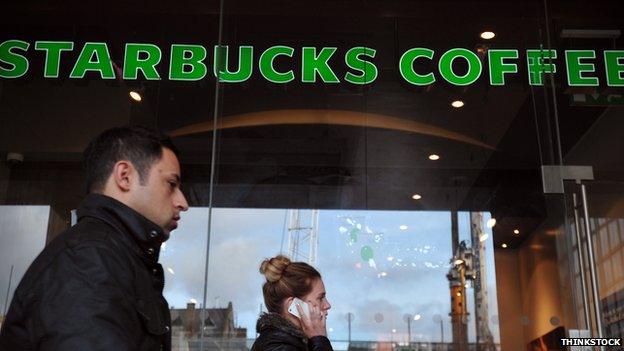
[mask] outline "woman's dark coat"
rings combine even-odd
[[[252,351],[333,351],[331,344],[326,336],[316,336],[311,338],[307,338],[303,331],[281,316],[276,313],[266,313],[261,315],[257,322],[256,330],[259,335],[252,347]]]

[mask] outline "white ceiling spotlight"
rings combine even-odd
[[[429,160],[436,161],[440,159],[440,156],[436,154],[432,154],[428,156]]]
[[[451,103],[452,108],[453,107],[456,108],[460,108],[464,106],[465,105],[463,101],[461,100],[456,100]]]
[[[489,228],[493,228],[496,224],[496,219],[494,218],[492,218],[487,221],[486,226]]]
[[[413,194],[412,197],[412,199],[417,200],[423,199],[421,198],[423,197],[419,194]]]
[[[142,101],[142,97],[140,93],[137,91],[133,90],[129,92],[129,95],[131,99],[137,102],[141,102]]]
[[[490,31],[485,31],[480,34],[480,36],[481,38],[487,40],[493,39],[496,35],[494,32]]]

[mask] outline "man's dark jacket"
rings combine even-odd
[[[171,350],[170,319],[168,305],[162,294],[164,279],[162,266],[158,262],[160,244],[167,239],[162,229],[135,211],[112,198],[91,193],[83,202],[78,210],[78,223],[49,243],[28,269],[16,290],[0,334],[0,351],[36,350],[81,351]]]

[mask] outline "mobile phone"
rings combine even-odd
[[[288,312],[297,317],[300,318],[299,312],[296,306],[297,306],[298,303],[302,308],[305,315],[309,315],[309,304],[300,299],[295,297],[290,305],[288,309]]]

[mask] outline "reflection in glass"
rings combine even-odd
[[[0,250],[0,294],[1,300],[0,321],[1,325],[12,298],[14,291],[30,264],[44,247],[46,240],[50,210],[50,206],[0,206]]]
[[[363,211],[329,210],[232,209],[214,208],[206,308],[205,335],[209,343],[227,349],[246,349],[256,337],[255,326],[260,311],[266,311],[261,294],[262,276],[257,272],[261,260],[281,252],[296,259],[313,263],[323,274],[332,306],[328,319],[329,336],[336,350],[345,350],[350,347],[375,347],[385,345],[404,348],[414,343],[435,344],[452,342],[449,272],[453,266],[450,212],[437,211]],[[162,251],[161,261],[167,273],[165,295],[171,306],[175,348],[182,350],[189,345],[197,345],[201,312],[203,265],[208,208],[194,208],[189,211]],[[492,322],[497,314],[496,289],[492,239],[482,241],[486,276],[482,281],[487,290],[488,316],[484,317],[496,345],[500,342],[498,327]],[[468,299],[468,316],[465,320],[469,343],[475,343],[474,298],[474,284],[468,279],[463,290]],[[470,248],[470,226],[459,228],[464,247]],[[491,218],[486,212],[481,219],[481,227],[491,238],[491,229],[484,224]],[[470,225],[470,213],[459,212],[461,226]],[[307,245],[316,246],[317,255],[309,255],[314,249]]]

